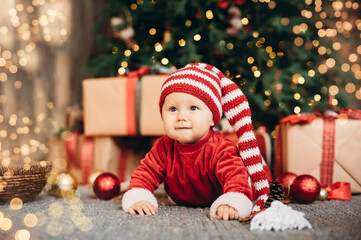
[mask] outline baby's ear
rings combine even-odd
[[[215,124],[214,125],[214,120],[212,120],[211,125],[212,128]]]
[[[229,133],[233,133],[234,131],[234,129],[230,124],[228,120],[229,119],[223,118],[220,121],[220,128],[221,133],[225,134]]]

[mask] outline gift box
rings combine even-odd
[[[276,155],[274,167],[275,176],[283,172],[293,172],[297,174],[309,174],[318,179],[323,187],[335,182],[350,182],[352,193],[361,193],[361,187],[361,120],[357,119],[352,119],[344,113],[340,113],[338,117],[308,116],[300,116],[294,115],[282,120],[277,130],[276,149]]]
[[[106,172],[110,172],[118,176],[121,182],[130,180],[131,174],[139,164],[139,162],[144,156],[144,152],[135,152],[133,149],[119,146],[115,140],[111,137],[87,137],[83,135],[78,135],[70,132],[67,136],[60,138],[54,136],[49,138],[49,151],[48,160],[52,162],[53,167],[53,171],[57,172],[66,171],[70,172],[75,175],[79,183],[86,184],[88,183],[88,179],[92,172],[99,171]]]
[[[166,74],[162,75],[145,75],[141,77],[120,77],[108,78],[86,79],[82,81],[83,91],[84,125],[84,134],[88,136],[132,136],[136,135],[151,136],[160,136],[164,134],[163,128],[158,105],[161,87],[169,75]]]

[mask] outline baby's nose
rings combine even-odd
[[[187,116],[186,112],[181,110],[181,111],[178,112],[178,119],[179,121],[183,121],[187,120]]]

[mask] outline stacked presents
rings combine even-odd
[[[70,171],[80,183],[85,184],[89,182],[89,176],[96,171],[104,171],[113,173],[118,176],[121,181],[129,180],[131,174],[149,149],[152,141],[156,138],[164,134],[158,107],[158,102],[161,86],[168,75],[147,75],[140,77],[132,73],[125,77],[87,79],[83,80],[83,110],[71,109],[67,112],[67,123],[71,126],[75,122],[71,119],[78,118],[83,124],[83,131],[63,131],[57,136],[51,137],[49,143],[50,149],[49,158],[53,163],[53,168],[56,172],[63,171]]]

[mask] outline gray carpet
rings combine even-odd
[[[308,230],[292,230],[283,232],[265,231],[249,231],[250,223],[241,223],[237,221],[224,221],[207,218],[209,208],[191,208],[179,206],[169,206],[169,202],[162,192],[158,190],[157,197],[160,201],[159,214],[154,216],[132,216],[120,210],[121,202],[121,197],[110,201],[103,201],[96,198],[90,188],[79,187],[78,198],[72,201],[51,197],[42,192],[36,200],[32,202],[25,203],[20,210],[13,210],[8,203],[0,205],[0,240],[12,239],[23,234],[31,239],[115,239],[178,239],[182,240],[231,239],[264,239],[269,240],[296,239],[361,239],[361,195],[354,195],[351,201],[344,202],[340,201],[317,201],[310,205],[290,204],[294,209],[305,213],[305,217],[309,220],[313,228]],[[5,219],[12,222],[11,228],[5,231],[1,227]],[[26,214],[35,214],[37,221],[28,221],[33,215]]]

